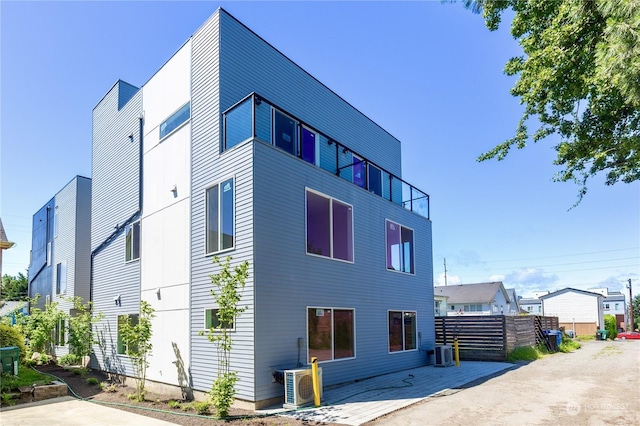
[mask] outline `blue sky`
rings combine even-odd
[[[0,212],[8,237],[18,245],[4,253],[4,273],[16,274],[28,268],[32,215],[76,175],[91,176],[91,111],[118,78],[138,86],[143,85],[216,9],[222,7],[373,120],[402,141],[403,179],[430,194],[433,228],[434,282],[442,284],[446,257],[448,284],[501,280],[524,296],[532,290],[552,290],[569,287],[584,289],[603,286],[622,291],[628,278],[633,279],[635,294],[640,294],[640,182],[605,187],[600,177],[591,180],[585,200],[572,210],[579,188],[571,183],[553,183],[554,140],[548,140],[511,153],[504,161],[475,162],[478,155],[512,136],[523,107],[508,93],[516,79],[503,75],[504,62],[521,52],[505,26],[493,33],[486,30],[482,18],[453,3],[427,2],[46,2],[0,2],[1,23],[1,155]]]

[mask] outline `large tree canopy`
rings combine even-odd
[[[608,186],[621,182],[631,183],[640,179],[640,1],[634,0],[464,0],[466,7],[477,13],[482,13],[488,28],[493,31],[499,27],[503,13],[509,9],[515,12],[510,32],[523,48],[524,55],[509,59],[504,73],[520,77],[511,91],[512,95],[519,98],[525,109],[514,136],[479,157],[479,161],[495,158],[502,161],[513,146],[523,148],[530,139],[536,142],[553,134],[560,135],[555,163],[564,168],[553,177],[558,181],[574,181],[581,185],[579,200],[585,195],[587,179],[603,172]],[[537,120],[538,129],[530,134],[528,126],[532,118]]]
[[[2,278],[2,285],[0,288],[0,300],[17,301],[27,300],[28,292],[28,278],[23,274],[19,272],[17,276],[12,276],[5,274]]]

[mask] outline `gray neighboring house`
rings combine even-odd
[[[626,295],[619,291],[611,291],[607,288],[593,288],[588,291],[602,294],[605,297],[603,301],[603,315],[612,315],[616,318],[616,322],[618,330],[625,330],[627,326],[628,314],[628,306],[626,303]]]
[[[90,248],[91,214],[91,179],[77,175],[66,185],[33,216],[31,259],[28,272],[29,285],[28,294],[30,298],[40,295],[37,307],[43,309],[47,302],[58,302],[58,308],[72,315],[72,303],[62,299],[78,296],[88,302],[90,298]],[[67,354],[69,350],[66,340],[65,324],[61,322],[56,329],[54,350],[56,356]]]
[[[519,301],[519,305],[522,310],[530,314],[535,315],[542,315],[542,301],[537,298],[521,298]]]
[[[250,408],[281,402],[284,388],[274,380],[274,372],[308,366],[312,357],[318,358],[325,386],[425,365],[428,358],[423,351],[434,348],[432,237],[428,195],[402,180],[401,145],[399,141],[225,11],[219,8],[144,85],[138,87],[119,80],[93,109],[92,191],[92,292],[95,309],[106,315],[97,328],[101,342],[96,346],[92,367],[128,376],[133,372],[117,329],[127,315],[137,320],[142,299],[154,306],[153,353],[147,373],[148,385],[170,392],[208,392],[218,369],[216,347],[199,333],[217,324],[210,274],[219,272],[213,256],[232,257],[232,265],[249,261],[249,275],[240,303],[248,309],[229,326],[233,335],[232,370],[240,372],[235,397]]]
[[[436,297],[443,296],[447,296],[447,316],[466,315],[510,315],[512,310],[512,306],[517,306],[517,302],[512,302],[507,291],[501,281],[495,282],[468,284],[463,284],[447,286],[436,286],[433,290]]]

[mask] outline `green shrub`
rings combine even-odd
[[[209,414],[210,403],[205,401],[200,401],[196,402],[193,402],[192,405],[194,409],[197,413],[202,415],[205,414]]]
[[[559,351],[565,353],[569,353],[581,347],[580,343],[570,338],[563,335],[563,339],[561,344],[559,347]]]
[[[170,400],[169,402],[168,400],[168,406],[173,409],[179,409],[181,405],[180,402],[174,400]]]
[[[113,383],[101,382],[100,385],[101,390],[107,392],[111,393],[115,393],[117,390],[117,384]]]
[[[16,327],[2,323],[0,323],[0,347],[9,347],[14,346],[19,348],[20,363],[23,363],[26,358],[27,352],[25,343],[25,339],[18,327]]]
[[[58,364],[64,366],[76,365],[78,364],[80,360],[78,356],[73,354],[68,354],[58,358]]]
[[[536,347],[532,346],[522,346],[524,347],[519,347],[515,349],[509,354],[507,358],[509,362],[524,361],[530,361],[538,359],[541,355]]]
[[[89,369],[84,367],[79,367],[81,368],[75,368],[71,370],[73,373],[79,375],[84,378],[88,373]]]
[[[617,336],[617,327],[616,320],[615,316],[609,314],[605,314],[604,317],[605,328],[607,332],[607,339],[609,339],[614,340]]]
[[[97,385],[99,383],[98,379],[94,377],[91,377],[86,379],[87,384],[93,385]]]

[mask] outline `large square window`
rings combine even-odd
[[[234,179],[230,178],[210,187],[206,191],[206,253],[208,254],[230,249],[234,247],[235,240],[234,217]]]
[[[140,223],[139,221],[125,226],[125,261],[130,261],[134,260],[139,259],[140,255]]]
[[[353,223],[352,206],[327,196],[308,190],[306,194],[306,249],[308,254],[323,256],[335,259],[353,262]]]
[[[395,352],[413,350],[417,349],[417,342],[416,337],[417,333],[416,320],[416,311],[388,311],[388,318],[389,346],[389,352]]]
[[[353,309],[319,308],[314,307],[307,309],[308,331],[308,361],[311,362],[311,358],[315,357],[320,361],[328,361],[342,359],[355,358],[355,314]]]
[[[386,220],[386,268],[390,270],[414,274],[414,251],[413,230],[400,225],[394,222]]]

